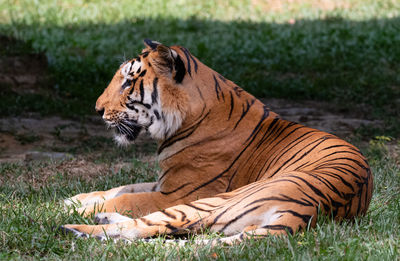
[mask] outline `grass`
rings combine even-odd
[[[375,181],[374,197],[367,215],[352,222],[337,223],[323,217],[319,220],[316,228],[289,237],[267,237],[260,241],[250,240],[235,246],[201,246],[191,243],[184,247],[162,244],[162,237],[159,242],[148,244],[137,242],[128,245],[121,242],[100,242],[95,239],[80,239],[59,235],[54,228],[66,223],[91,223],[91,219],[85,219],[76,214],[70,216],[62,207],[60,201],[68,196],[87,191],[108,189],[123,184],[155,180],[154,167],[136,160],[130,161],[132,167],[115,171],[116,158],[104,156],[101,162],[107,166],[102,173],[90,175],[75,173],[70,166],[74,161],[55,162],[5,163],[0,165],[0,237],[0,259],[30,259],[34,257],[46,259],[110,259],[114,260],[123,259],[141,260],[168,259],[207,260],[211,259],[228,260],[246,259],[251,260],[281,259],[356,260],[396,260],[400,255],[400,176],[400,144],[393,144],[382,138],[372,141],[368,147],[364,149],[373,170]]]
[[[309,99],[331,101],[339,110],[351,112],[357,110],[364,118],[383,119],[385,123],[369,133],[368,137],[385,134],[398,137],[400,132],[400,122],[398,118],[400,111],[400,38],[398,38],[400,2],[389,0],[374,1],[370,0],[331,1],[331,6],[319,1],[313,7],[305,1],[284,2],[271,0],[272,5],[267,5],[261,1],[204,1],[154,1],[144,3],[140,1],[49,1],[8,0],[1,3],[0,33],[22,39],[35,51],[46,53],[50,66],[49,70],[54,82],[50,88],[52,92],[48,95],[28,94],[22,96],[2,89],[4,101],[0,106],[0,112],[5,115],[18,115],[34,111],[43,114],[59,114],[71,117],[93,113],[93,104],[122,61],[136,55],[143,47],[142,42],[143,38],[152,38],[168,44],[179,44],[187,47],[201,60],[259,97],[276,97],[290,99]]]

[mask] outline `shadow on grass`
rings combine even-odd
[[[48,58],[53,85],[49,94],[45,95],[31,94],[19,95],[6,88],[1,88],[0,93],[3,101],[0,106],[0,115],[19,115],[23,113],[35,111],[43,114],[59,114],[70,117],[91,113],[96,99],[108,83],[121,62],[136,55],[143,47],[142,40],[147,37],[170,45],[178,44],[186,47],[203,62],[252,93],[259,97],[273,97],[291,99],[306,99],[330,101],[336,105],[337,109],[346,112],[356,111],[362,117],[374,119],[384,118],[386,124],[377,132],[398,137],[400,136],[400,59],[400,18],[378,20],[354,21],[332,18],[323,20],[299,20],[294,24],[213,21],[193,19],[186,20],[172,19],[141,19],[121,22],[114,24],[84,24],[59,27],[54,25],[44,24],[27,26],[23,24],[0,25],[0,32],[22,39],[31,47],[37,51],[44,51]]]

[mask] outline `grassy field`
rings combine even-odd
[[[32,112],[44,115],[58,115],[77,118],[92,114],[95,101],[121,62],[136,55],[141,50],[143,38],[155,39],[169,45],[178,44],[186,47],[203,62],[259,97],[272,97],[300,100],[320,100],[329,102],[339,111],[359,114],[361,118],[382,119],[382,125],[359,130],[359,138],[356,142],[368,158],[375,177],[375,192],[368,215],[353,222],[336,223],[326,219],[319,220],[317,228],[289,237],[268,237],[262,240],[245,242],[236,246],[199,246],[191,243],[184,247],[166,246],[161,242],[153,244],[100,242],[94,239],[75,239],[57,234],[54,228],[66,223],[88,223],[93,222],[78,215],[69,216],[59,201],[76,193],[109,188],[124,184],[154,180],[157,168],[154,164],[142,162],[143,152],[137,149],[109,151],[110,143],[101,142],[75,159],[55,162],[0,163],[0,259],[123,259],[141,260],[148,259],[252,259],[265,260],[272,259],[395,260],[400,258],[400,100],[400,2],[393,0],[358,0],[314,1],[313,5],[301,0],[268,2],[259,0],[211,1],[127,1],[74,0],[62,1],[0,0],[0,35],[10,36],[23,41],[8,48],[0,48],[0,57],[8,57],[25,53],[40,52],[45,54],[49,64],[49,83],[42,87],[45,91],[21,94],[6,86],[0,86],[0,116],[26,116]],[[87,174],[77,170],[77,166],[86,166]],[[150,147],[145,154],[155,150]]]

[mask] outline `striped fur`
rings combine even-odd
[[[79,211],[87,215],[95,213],[98,225],[65,225],[62,229],[80,235],[106,236],[131,240],[150,237],[161,234],[179,234],[199,231],[205,228],[228,235],[222,242],[232,243],[250,236],[292,233],[316,224],[318,209],[338,220],[352,218],[366,213],[372,195],[373,179],[367,161],[357,148],[333,135],[282,119],[253,96],[202,63],[186,49],[178,46],[169,47],[146,39],[146,48],[138,57],[123,64],[96,103],[96,108],[102,115],[107,124],[115,129],[116,140],[122,144],[129,144],[141,133],[147,132],[159,142],[158,151],[159,164],[162,170],[157,182],[123,186],[111,190],[80,194],[65,201],[67,205],[80,200],[83,206]],[[118,215],[116,211],[130,217]]]

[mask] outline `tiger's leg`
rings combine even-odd
[[[225,200],[218,197],[212,198],[202,199],[191,203],[178,205],[159,211],[155,212],[143,217],[115,223],[111,224],[93,225],[66,225],[61,227],[61,230],[74,233],[77,237],[86,237],[90,235],[101,238],[107,237],[131,240],[150,237],[155,235],[164,234],[175,234],[186,233],[189,231],[196,231],[203,226],[202,222],[203,218],[209,216],[211,212],[220,207]],[[109,215],[110,213],[103,213]]]
[[[174,206],[161,211],[155,212],[142,218],[112,224],[100,225],[65,225],[65,229],[73,232],[77,235],[86,234],[102,237],[106,235],[119,238],[130,239],[144,238],[160,234],[175,234],[190,231],[195,232],[207,227],[212,231],[221,232],[229,236],[242,232],[247,227],[258,227],[269,230],[273,233],[293,233],[302,227],[306,227],[312,216],[316,214],[318,204],[313,204],[307,201],[299,200],[302,196],[297,186],[286,179],[282,180],[261,181],[250,184],[232,192],[220,194],[212,198],[201,199],[190,203]]]
[[[65,200],[64,199],[64,204],[67,206],[79,203],[83,206],[87,206],[96,204],[100,204],[107,200],[120,196],[126,193],[130,193],[149,192],[156,191],[157,187],[157,182],[153,182],[151,183],[146,183],[134,184],[122,186],[105,191],[97,191],[86,193],[79,194]]]
[[[131,240],[139,238],[144,238],[160,234],[173,234],[186,233],[189,231],[196,231],[204,226],[203,219],[208,216],[214,211],[219,208],[231,199],[230,192],[223,195],[202,199],[186,204],[177,205],[160,211],[155,212],[140,218],[111,224],[93,225],[66,225],[61,228],[78,236],[86,236],[90,234],[97,237],[102,237],[106,236]],[[110,213],[99,213],[99,218],[103,215],[114,215]]]
[[[113,224],[92,226],[84,225],[66,225],[64,228],[78,234],[92,234],[100,237],[105,235],[132,240],[161,234],[174,234],[189,231],[195,232],[207,227],[212,231],[221,232],[228,236],[234,236],[221,240],[227,243],[234,242],[250,235],[255,237],[270,234],[280,234],[293,233],[308,226],[315,226],[319,205],[328,213],[336,213],[340,216],[343,209],[354,200],[347,194],[351,192],[357,195],[358,191],[349,187],[347,192],[342,187],[343,193],[338,193],[333,187],[335,182],[316,182],[313,177],[314,173],[290,172],[276,178],[258,181],[250,184],[228,193],[219,194],[212,198],[201,199],[190,203],[171,207],[162,211],[156,212],[142,218],[127,221]],[[244,233],[245,228],[251,229]]]

